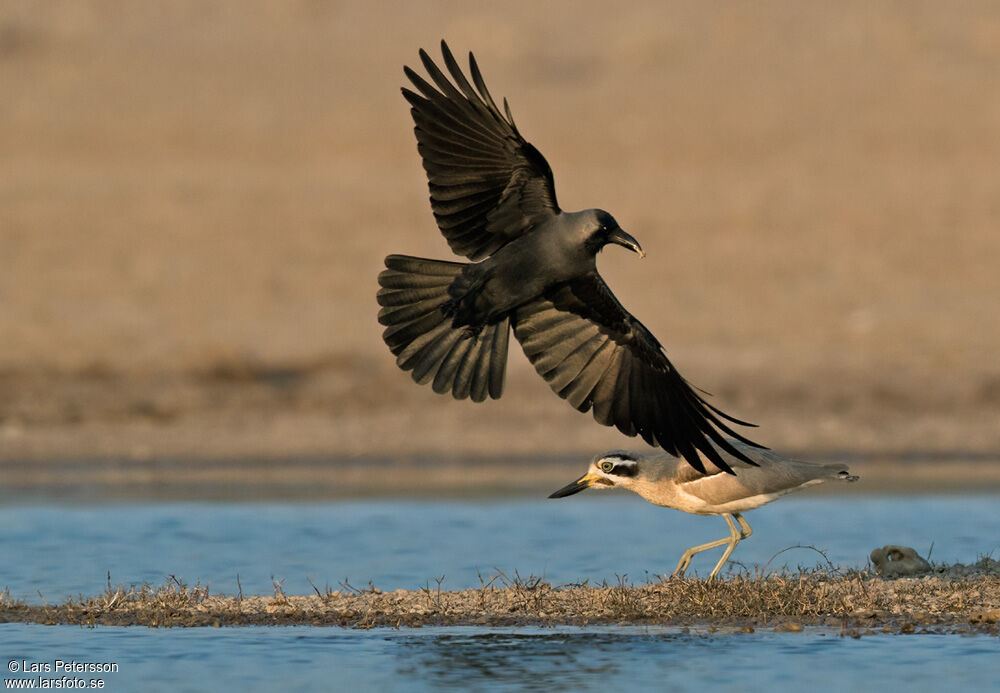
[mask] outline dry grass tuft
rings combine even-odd
[[[886,580],[862,571],[833,572],[819,569],[779,575],[743,574],[712,583],[696,579],[670,579],[634,584],[625,576],[617,576],[615,584],[554,586],[538,576],[508,575],[498,570],[488,577],[480,575],[479,588],[453,591],[443,590],[444,575],[415,590],[384,592],[371,584],[359,589],[344,581],[339,590],[313,588],[316,595],[286,595],[279,580],[273,579],[274,596],[211,596],[208,585],[189,586],[173,575],[163,587],[110,586],[97,597],[70,599],[59,605],[30,605],[11,599],[8,592],[0,593],[0,622],[19,621],[89,625],[203,626],[207,625],[294,624],[335,625],[350,627],[449,625],[580,625],[604,623],[731,628],[747,633],[762,627],[794,631],[803,625],[834,627],[850,635],[878,627],[898,632],[916,632],[921,629],[996,632],[1000,629],[1000,574],[990,572],[953,576],[939,566],[939,573],[923,577]],[[982,564],[991,570],[995,562]]]

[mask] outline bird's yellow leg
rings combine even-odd
[[[739,513],[735,514],[740,523],[739,530],[733,520],[733,516],[727,513],[722,515],[730,527],[731,535],[727,547],[719,561],[708,577],[708,581],[712,581],[726,562],[738,543],[753,531]],[[743,528],[749,531],[747,534],[743,535]]]
[[[747,538],[751,536],[753,532],[752,528],[750,526],[743,516],[739,513],[733,513],[733,515],[740,525],[742,531],[740,539],[742,540]]]
[[[693,556],[703,551],[718,547],[732,542],[732,537],[728,537],[701,545],[687,549],[682,556],[673,574],[674,577],[682,577],[689,565]],[[728,515],[725,515],[727,522],[731,522]]]

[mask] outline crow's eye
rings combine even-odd
[[[611,462],[606,460],[601,463],[600,467],[603,472],[610,473],[613,469],[615,465]]]

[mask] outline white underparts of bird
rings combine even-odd
[[[686,459],[696,469],[703,470],[703,458],[731,473],[719,450],[752,465],[756,463],[722,434],[752,446],[757,445],[731,429],[730,424],[752,426],[713,407],[681,377],[652,333],[623,307],[597,272],[596,255],[608,245],[618,245],[644,256],[641,245],[605,210],[563,211],[557,204],[552,170],[543,155],[519,133],[506,100],[501,112],[487,89],[474,57],[469,55],[470,82],[443,40],[441,47],[447,76],[422,49],[419,54],[430,81],[407,67],[403,70],[414,88],[401,90],[411,108],[418,148],[428,180],[432,213],[451,250],[472,262],[452,262],[393,254],[385,258],[386,269],[379,275],[379,322],[385,326],[383,337],[400,366],[419,384],[431,384],[435,392],[478,401],[502,396],[511,330],[536,370],[559,396],[581,412],[592,411],[594,420]]]
[[[699,515],[722,515],[730,529],[729,537],[688,549],[680,560],[673,575],[682,577],[694,555],[705,550],[725,545],[726,549],[708,579],[715,577],[739,542],[751,535],[752,529],[740,513],[759,507],[784,495],[809,486],[831,480],[852,482],[858,480],[843,463],[814,463],[790,458],[733,440],[731,444],[740,449],[756,463],[752,466],[723,452],[735,474],[726,474],[704,459],[706,471],[699,471],[680,458],[665,454],[648,455],[622,450],[613,451],[597,456],[590,465],[586,474],[550,495],[550,498],[560,498],[575,494],[588,488],[621,488],[634,492],[653,504]]]

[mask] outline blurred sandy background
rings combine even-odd
[[[407,107],[401,96],[402,66],[445,36],[459,55],[474,49],[495,97],[508,96],[521,131],[550,159],[563,208],[605,207],[645,246],[646,260],[611,248],[599,265],[619,297],[660,338],[682,373],[728,412],[760,423],[757,439],[779,449],[829,456],[977,460],[995,470],[1000,452],[1000,6],[992,2],[701,2],[335,3],[313,2],[4,2],[0,12],[0,453],[9,485],[63,460],[225,460],[453,458],[571,458],[635,443],[557,400],[514,345],[505,397],[482,405],[446,400],[397,370],[376,325],[375,277],[387,252],[450,257],[431,215]]]

